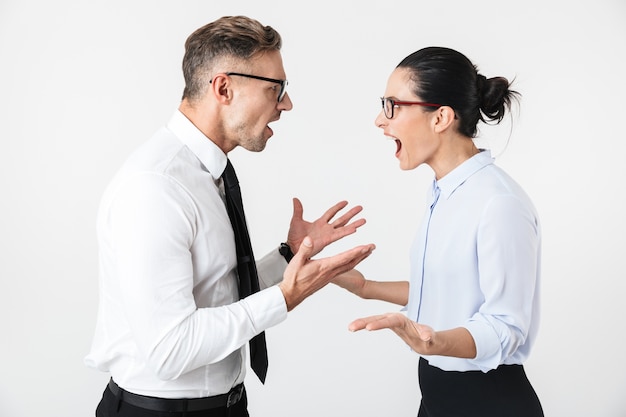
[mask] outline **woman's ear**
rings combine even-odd
[[[455,113],[453,109],[449,106],[440,106],[435,112],[435,117],[433,117],[433,128],[436,133],[441,133],[448,129],[452,125],[455,120]]]

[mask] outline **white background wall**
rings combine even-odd
[[[283,54],[295,110],[283,115],[266,150],[262,154],[232,153],[242,184],[256,254],[266,253],[285,238],[293,196],[301,197],[309,220],[342,198],[364,206],[368,224],[352,237],[327,249],[328,255],[362,242],[375,242],[379,249],[359,268],[373,279],[388,280],[407,278],[409,243],[422,213],[431,172],[426,166],[410,172],[399,171],[394,147],[373,124],[388,75],[402,58],[423,46],[436,45],[454,47],[469,56],[487,76],[513,77],[524,98],[508,147],[504,148],[510,125],[482,129],[484,141],[499,157],[497,162],[524,186],[540,210],[544,228],[543,317],[539,338],[526,368],[549,416],[626,416],[626,364],[624,360],[626,235],[624,191],[626,177],[624,120],[626,116],[626,4],[623,0],[567,1],[316,1],[158,1],[0,0],[0,339],[0,416],[91,416],[109,376],[86,368],[82,361],[90,346],[97,305],[97,249],[95,239],[95,216],[102,190],[126,156],[165,122],[178,104],[183,85],[181,66],[184,40],[193,30],[223,15],[246,14],[274,27],[284,36]],[[272,368],[264,388],[250,375],[247,382],[252,416],[415,416],[418,408],[417,359],[390,331],[351,334],[345,329],[353,318],[396,309],[388,304],[357,299],[335,287],[327,287],[292,313],[286,323],[268,332]]]

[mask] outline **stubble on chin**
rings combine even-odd
[[[254,138],[243,140],[240,142],[240,146],[241,146],[245,149],[251,152],[260,152],[264,150],[268,141],[263,138],[262,137],[260,138]]]
[[[264,150],[267,142],[269,138],[266,139],[262,133],[258,135],[251,135],[249,129],[244,125],[239,125],[235,130],[236,134],[239,139],[237,140],[238,146],[239,146],[251,152],[260,152]]]

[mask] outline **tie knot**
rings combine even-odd
[[[222,178],[226,187],[230,187],[238,185],[238,179],[236,174],[234,168],[229,159],[227,159],[227,162],[226,167],[222,175]]]

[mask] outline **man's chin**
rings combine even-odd
[[[264,150],[266,146],[267,142],[267,140],[258,140],[256,141],[252,141],[242,144],[241,146],[245,149],[251,152],[260,152]]]

